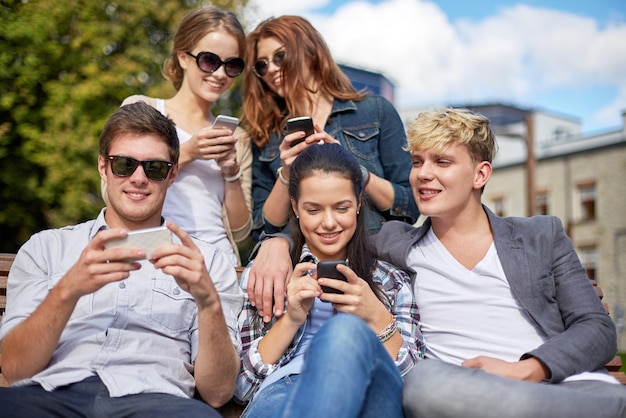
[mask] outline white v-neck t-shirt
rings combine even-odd
[[[483,355],[511,362],[518,361],[522,354],[531,351],[542,344],[548,338],[532,321],[513,296],[493,242],[485,256],[472,270],[468,270],[453,257],[430,229],[417,246],[408,253],[408,265],[417,272],[414,284],[414,293],[420,313],[421,330],[426,344],[426,356],[459,365],[465,360]],[[604,372],[587,372],[567,377],[564,381],[583,380],[600,380],[612,383],[618,383],[613,377]]]
[[[480,355],[492,356],[507,361],[517,361],[522,354],[542,344],[544,337],[531,323],[525,312],[518,304],[512,294],[493,242],[485,256],[472,270],[468,270],[453,257],[430,229],[420,242],[409,254],[409,263],[417,272],[414,287],[415,297],[420,310],[421,326],[427,349],[427,356],[455,364]]]

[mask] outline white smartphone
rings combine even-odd
[[[218,115],[215,119],[214,124],[213,122],[212,128],[226,128],[230,129],[234,133],[239,124],[239,119],[235,117],[224,115]]]
[[[127,237],[109,240],[105,244],[105,248],[139,248],[143,249],[146,255],[145,259],[150,259],[153,251],[164,245],[172,243],[172,232],[164,226],[163,226],[132,231],[129,231]]]

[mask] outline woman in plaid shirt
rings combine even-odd
[[[287,302],[283,316],[266,324],[248,300],[238,322],[242,346],[242,368],[238,378],[235,399],[241,403],[250,402],[242,417],[381,417],[402,417],[402,378],[424,354],[424,346],[418,323],[419,317],[412,293],[410,279],[405,273],[389,264],[376,260],[365,229],[362,193],[366,182],[358,162],[338,144],[313,145],[301,153],[292,164],[288,188],[293,210],[291,228],[295,244],[291,259],[295,267],[287,288]],[[317,277],[317,261],[345,260],[350,267],[338,265],[337,269],[348,281]],[[247,277],[246,269],[242,285],[245,289]]]

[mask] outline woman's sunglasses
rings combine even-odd
[[[270,61],[266,59],[260,59],[254,63],[253,72],[259,77],[263,77],[268,73]],[[285,51],[280,51],[272,56],[271,62],[273,62],[275,66],[279,68],[281,67],[285,57]]]
[[[212,73],[218,70],[224,64],[224,69],[227,76],[233,78],[241,74],[245,66],[244,60],[240,58],[230,58],[224,61],[216,54],[209,52],[201,52],[196,55],[189,52],[185,52],[190,56],[194,58],[199,69],[207,73]]]
[[[119,156],[107,156],[108,159],[111,163],[111,170],[113,174],[119,177],[128,177],[132,175],[140,164],[141,165],[145,174],[149,179],[157,181],[162,181],[166,179],[169,173],[171,168],[174,164],[170,162],[157,160],[140,161],[129,157]]]

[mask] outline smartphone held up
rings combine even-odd
[[[215,120],[212,126],[213,129],[224,128],[230,129],[234,133],[235,129],[239,126],[239,119],[235,117],[224,115],[218,115]]]
[[[343,274],[337,270],[337,266],[341,264],[347,266],[346,261],[342,260],[328,260],[326,261],[320,261],[317,265],[317,278],[327,278],[341,280],[347,282],[347,278]],[[343,294],[343,292],[327,286],[322,286],[323,293],[328,293]]]
[[[146,259],[151,259],[152,252],[161,246],[172,243],[172,233],[166,226],[162,226],[158,227],[129,231],[127,236],[123,238],[119,238],[110,240],[105,243],[105,248],[141,248],[146,254]]]
[[[302,131],[305,133],[305,136],[292,142],[290,145],[292,147],[304,141],[306,137],[307,137],[315,133],[312,117],[308,116],[304,116],[292,118],[287,120],[285,127],[285,135],[290,134],[295,132]]]

